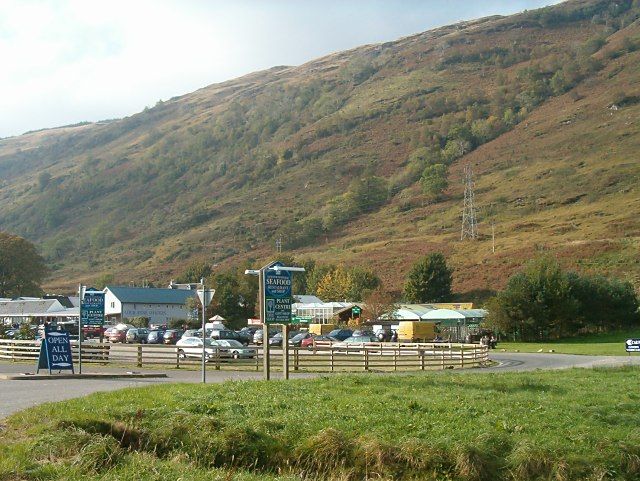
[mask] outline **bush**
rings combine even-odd
[[[512,334],[514,338],[524,341],[534,341],[572,336],[586,330],[593,331],[608,331],[638,324],[638,300],[632,285],[621,281],[563,272],[555,259],[544,257],[530,262],[523,271],[511,277],[505,289],[489,301],[489,315],[487,321],[494,328],[504,333]]]

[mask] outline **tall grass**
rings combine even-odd
[[[615,479],[640,480],[640,413],[637,408],[640,397],[632,387],[640,381],[640,369],[626,368],[477,376],[461,373],[433,374],[392,377],[370,375],[329,377],[287,382],[239,382],[214,386],[166,385],[96,394],[80,399],[28,409],[9,418],[0,435],[0,480],[87,479],[316,479],[329,480],[404,479],[488,481]]]

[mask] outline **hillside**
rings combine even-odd
[[[47,288],[61,290],[110,272],[121,282],[149,280],[164,283],[196,258],[226,266],[248,258],[263,260],[275,254],[275,239],[282,236],[285,253],[329,262],[360,263],[375,269],[389,287],[399,289],[407,267],[423,254],[437,249],[449,256],[456,270],[454,289],[469,296],[500,287],[521,262],[541,251],[556,252],[566,266],[620,275],[640,285],[640,197],[638,193],[640,133],[640,5],[630,1],[573,0],[556,6],[507,17],[492,17],[441,28],[380,45],[370,45],[331,55],[297,67],[277,67],[176,97],[125,119],[40,131],[0,141],[0,229],[24,235],[38,244],[54,268]],[[474,169],[481,235],[477,241],[459,241],[463,193],[462,168],[469,163]],[[446,166],[449,186],[440,197],[426,194],[419,179],[425,167],[435,164]],[[495,224],[496,252],[491,249],[491,224]]]

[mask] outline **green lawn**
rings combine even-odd
[[[321,377],[315,380],[230,382],[219,385],[164,385],[96,394],[80,399],[36,407],[13,415],[0,430],[0,480],[210,480],[276,480],[308,478],[346,480],[370,479],[527,480],[640,479],[640,395],[635,388],[640,381],[640,368],[626,368],[473,375],[465,372],[395,376],[363,375]]]
[[[499,342],[497,350],[504,349],[510,352],[538,352],[541,348],[544,353],[552,350],[557,353],[592,355],[627,355],[625,348],[625,340],[631,338],[640,338],[640,330],[627,331],[578,337],[559,341],[538,343],[536,342]]]

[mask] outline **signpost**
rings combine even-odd
[[[206,331],[205,327],[206,321],[206,307],[212,302],[215,290],[205,288],[204,278],[202,278],[200,282],[201,286],[197,291],[197,295],[201,303],[202,307],[202,363],[201,367],[202,371],[201,376],[202,382],[206,384]]]
[[[291,309],[292,293],[292,272],[278,269],[283,267],[282,263],[274,263],[270,269],[264,271],[264,285],[265,317],[264,324],[290,324],[292,315]]]
[[[49,331],[49,329],[45,327],[45,337],[41,344],[37,367],[37,374],[42,369],[48,369],[50,375],[52,370],[71,370],[72,374],[74,373],[72,354],[68,332]]]
[[[359,319],[362,310],[361,309],[359,306],[356,305],[352,307],[352,313],[354,316],[358,316]]]
[[[626,352],[630,353],[635,352],[640,352],[640,339],[626,339],[625,344]]]
[[[270,380],[270,353],[268,330],[269,324],[282,324],[283,328],[282,334],[283,338],[283,367],[285,380],[289,378],[288,359],[288,326],[292,321],[291,307],[292,299],[292,272],[305,272],[303,267],[288,267],[279,262],[272,262],[257,270],[246,270],[244,274],[259,275],[259,286],[260,318],[263,324],[263,367],[265,380]]]
[[[104,304],[104,292],[98,290],[94,288],[89,288],[79,285],[79,296],[80,300],[79,307],[78,334],[78,368],[79,374],[82,374],[82,352],[83,330],[83,326],[99,326],[101,329],[104,324],[104,313],[105,309]],[[102,328],[101,330],[101,341],[102,339]]]

